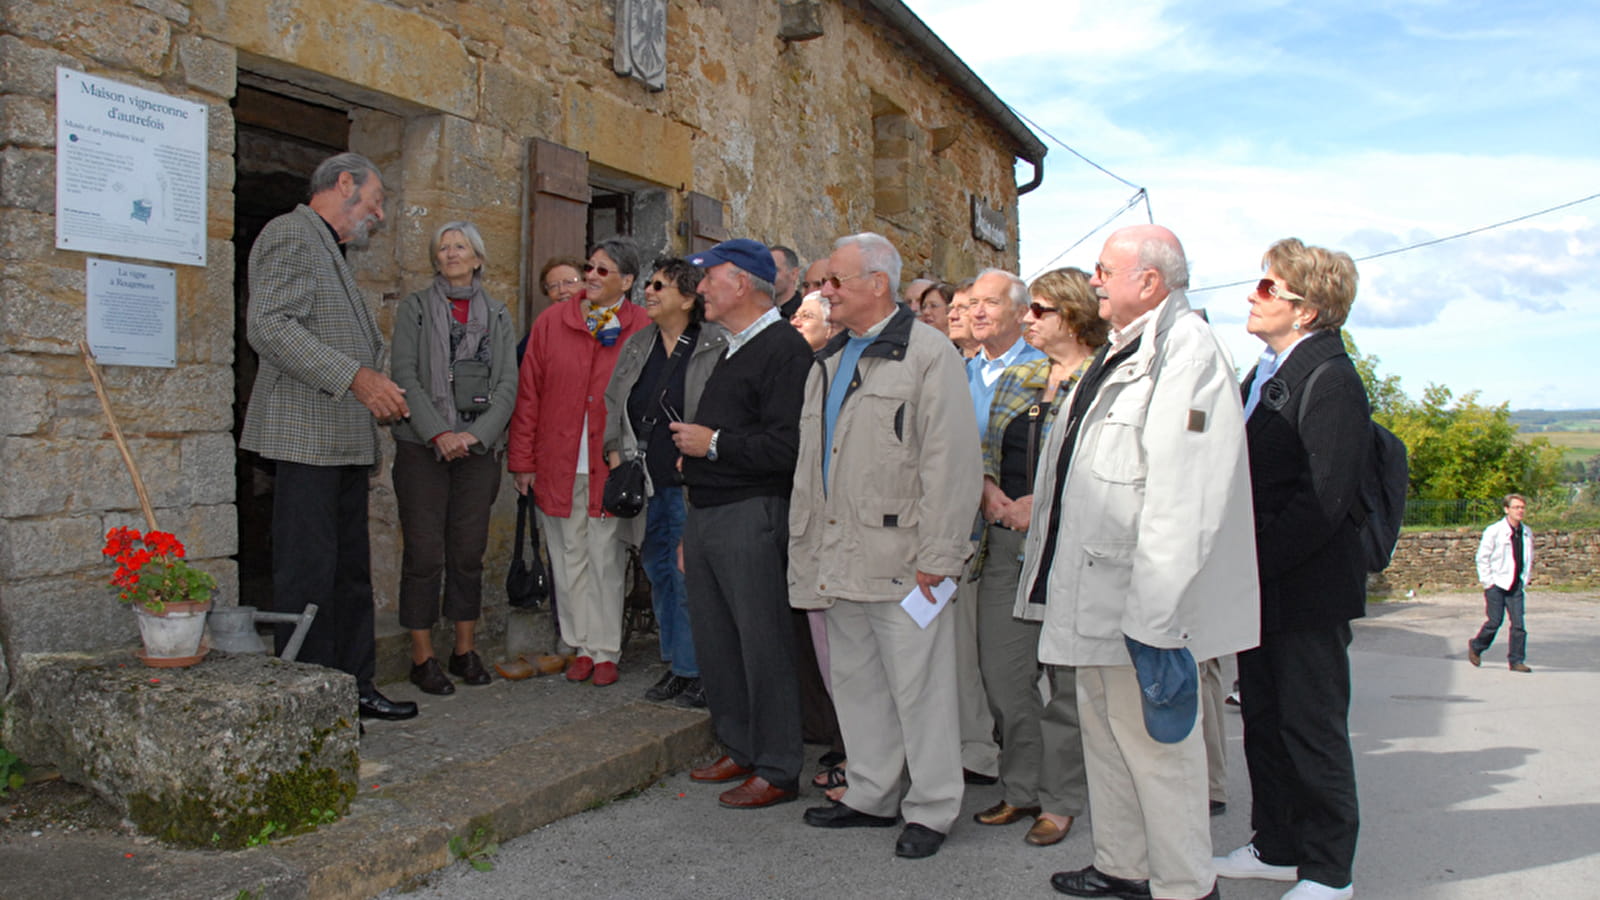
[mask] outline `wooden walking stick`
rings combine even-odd
[[[96,393],[106,417],[113,437],[129,472],[145,518],[148,531],[157,531],[158,527],[147,491],[112,408],[95,358],[86,341],[80,340],[79,346]]]

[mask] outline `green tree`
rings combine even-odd
[[[1542,437],[1520,442],[1507,404],[1489,407],[1479,403],[1476,391],[1457,398],[1447,386],[1429,383],[1419,403],[1405,394],[1398,376],[1378,374],[1379,357],[1361,354],[1347,332],[1343,335],[1345,346],[1366,386],[1374,420],[1392,430],[1407,446],[1410,469],[1410,496],[1417,499],[1497,498],[1514,491],[1535,494],[1562,481],[1561,452]]]

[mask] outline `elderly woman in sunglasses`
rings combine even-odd
[[[1087,804],[1087,789],[1077,715],[1074,668],[1048,666],[1049,704],[1040,701],[1037,647],[1041,625],[1034,607],[1018,595],[1022,552],[1030,521],[1035,473],[1047,430],[1097,349],[1108,341],[1108,323],[1099,317],[1099,304],[1086,273],[1073,267],[1045,272],[1030,287],[1031,303],[1022,320],[1024,341],[1046,354],[1044,359],[1009,366],[998,379],[983,442],[984,466],[983,515],[987,523],[976,606],[979,664],[990,707],[1002,736],[999,774],[1003,789],[1001,802],[973,816],[982,825],[1004,825],[1030,816],[1036,818],[1024,841],[1039,847],[1061,842]]]
[[[726,345],[726,330],[704,320],[704,299],[695,288],[703,276],[702,270],[680,258],[663,258],[654,262],[654,274],[645,282],[643,308],[651,323],[626,340],[606,391],[605,453],[611,467],[642,454],[651,490],[644,514],[644,531],[640,549],[641,563],[651,584],[653,609],[659,631],[660,657],[669,666],[658,682],[644,692],[646,700],[675,702],[682,707],[706,706],[685,600],[684,576],[676,558],[685,523],[684,496],[676,449],[667,423],[687,418]]]
[[[1339,332],[1356,294],[1357,272],[1351,256],[1287,239],[1274,243],[1264,256],[1265,275],[1250,295],[1246,329],[1267,344],[1259,362],[1243,382],[1261,601],[1261,643],[1238,656],[1245,750],[1252,791],[1253,840],[1214,862],[1220,877],[1297,881],[1287,900],[1334,900],[1353,896],[1352,867],[1358,829],[1357,791],[1348,730],[1350,620],[1364,614],[1366,573],[1357,523],[1362,513],[1358,491],[1371,443],[1369,408],[1362,381],[1344,349]]]
[[[621,647],[626,548],[618,533],[618,521],[603,511],[602,497],[607,467],[602,451],[607,409],[603,395],[624,342],[648,322],[645,312],[626,298],[638,274],[639,254],[631,239],[611,238],[597,244],[584,267],[586,279],[585,299],[556,303],[544,311],[533,324],[520,373],[518,397],[511,424],[508,463],[518,493],[532,492],[551,559],[552,575],[560,601],[557,609],[562,640],[579,654],[565,674],[573,683],[591,679],[597,687],[616,683]]]

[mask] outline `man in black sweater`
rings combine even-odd
[[[692,779],[705,782],[741,781],[718,798],[728,808],[762,808],[796,798],[803,757],[799,699],[787,589],[788,504],[798,447],[798,419],[812,356],[807,342],[781,318],[773,305],[775,267],[770,250],[758,241],[736,238],[689,259],[707,270],[698,290],[705,296],[706,319],[728,329],[728,347],[684,421],[670,424],[680,454],[688,504],[683,540],[686,589],[692,631],[713,726],[727,753],[711,765],[691,771]]]

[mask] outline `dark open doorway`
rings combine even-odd
[[[306,199],[309,177],[322,158],[348,149],[350,123],[348,111],[275,92],[264,78],[260,85],[246,84],[248,73],[240,72],[241,80],[233,105],[236,131],[234,207],[235,293],[235,374],[234,435],[237,443],[257,369],[257,357],[247,341],[248,265],[249,251],[264,225]],[[271,579],[272,461],[239,449],[236,460],[236,491],[240,604],[271,609]]]

